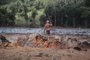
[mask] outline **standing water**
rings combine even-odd
[[[78,28],[53,28],[51,31],[52,34],[56,34],[60,35],[62,34],[75,35],[79,35],[77,34],[84,35],[90,35],[90,29],[84,29],[80,28],[82,29]],[[6,27],[8,28],[3,27],[1,28],[0,29],[0,33],[3,33],[1,34],[6,33],[35,33],[44,34],[44,29],[42,28],[20,28],[18,27],[14,28]]]

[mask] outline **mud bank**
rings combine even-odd
[[[90,60],[90,50],[88,46],[87,49],[88,47],[87,51],[85,50],[77,50],[72,48],[78,45],[77,44],[78,42],[82,42],[87,41],[89,44],[90,40],[90,36],[82,35],[47,35],[31,34],[1,34],[6,37],[6,39],[10,41],[12,43],[16,43],[18,39],[18,42],[20,46],[21,47],[15,47],[15,46],[3,48],[0,48],[0,60]],[[63,42],[64,47],[63,45],[64,49],[63,47],[62,49],[60,44],[62,43],[59,43],[63,40],[64,43]],[[77,42],[75,42],[75,40],[76,38]],[[64,44],[68,43],[67,45]],[[68,48],[66,47],[71,46]],[[36,37],[37,35],[38,37],[38,38]],[[72,41],[74,42],[71,42]]]
[[[90,36],[86,36],[86,35],[41,35],[41,34],[2,34],[5,38],[6,39],[12,43],[17,43],[20,44],[20,46],[22,46],[22,47],[38,47],[39,44],[39,47],[44,47],[42,45],[47,44],[50,45],[50,46],[54,44],[56,44],[58,46],[58,43],[60,45],[61,44],[61,45],[65,45],[67,46],[70,45],[70,46],[74,46],[76,44],[77,45],[78,44],[79,45],[79,44],[82,44],[84,42],[85,44],[90,44]],[[52,43],[52,44],[51,43]],[[41,45],[41,46],[40,46]]]

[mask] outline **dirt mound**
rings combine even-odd
[[[81,50],[85,50],[86,52],[87,48],[90,48],[90,43],[83,41],[85,42],[78,41],[78,39],[73,37],[63,36],[65,37],[55,36],[45,36],[38,34],[34,36],[32,40],[31,38],[33,37],[29,37],[29,36],[25,38],[19,38],[18,40],[18,44],[20,44],[23,48],[24,46],[28,47],[32,47],[45,48],[53,48],[57,49],[55,48],[62,49],[67,49],[72,48],[80,51]],[[28,44],[27,45],[27,43],[28,43]]]
[[[82,41],[77,40],[79,39],[75,37],[63,36],[53,35],[55,36],[51,35],[48,35],[50,36],[46,35],[34,34],[29,34],[31,35],[26,35],[22,37],[22,36],[17,38],[16,42],[13,43],[6,39],[6,37],[1,35],[0,38],[1,42],[2,41],[0,45],[0,46],[7,47],[11,47],[9,46],[14,47],[32,47],[36,48],[34,47],[43,48],[48,48],[61,49],[67,49],[71,48],[81,51],[82,50],[86,51],[89,47],[90,49],[90,43],[86,41],[80,42]]]

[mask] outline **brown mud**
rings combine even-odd
[[[50,36],[46,35],[32,34],[2,34],[5,38],[11,42],[12,43],[6,44],[8,45],[4,47],[0,47],[0,60],[90,60],[90,48],[89,44],[90,40],[90,36],[79,36],[75,35],[77,36],[73,35],[75,36],[71,35],[48,35]],[[84,43],[81,42],[88,42],[83,44]],[[79,48],[81,49],[79,51],[78,47]],[[76,47],[77,49],[75,49]],[[80,43],[82,44],[79,44]]]

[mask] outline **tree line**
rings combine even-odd
[[[0,0],[0,26],[24,26],[35,27],[39,27],[43,26],[46,20],[48,19],[52,22],[54,26],[65,27],[86,27],[86,28],[90,27],[90,23],[89,25],[90,21],[90,0]]]

